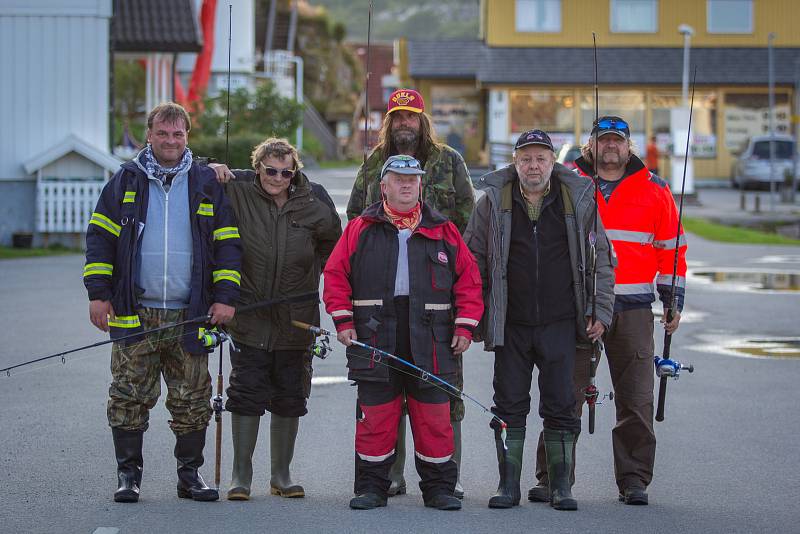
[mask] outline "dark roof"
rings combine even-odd
[[[485,54],[488,49],[483,42],[475,40],[447,40],[443,41],[408,41],[409,75],[414,78],[437,78],[441,79],[468,78],[473,78],[483,63]]]
[[[124,52],[200,52],[203,41],[199,28],[193,0],[114,0],[113,34],[114,50]]]
[[[492,48],[479,41],[465,42],[438,42],[416,41],[409,43],[409,72],[412,78],[431,78],[436,79],[469,78],[485,84],[594,84],[593,52],[591,48],[542,47],[536,48]],[[628,84],[680,84],[682,79],[683,48],[597,48],[599,83]],[[692,48],[690,58],[691,65],[697,65],[697,84],[766,84],[768,77],[767,48]],[[799,48],[774,48],[775,80],[777,84],[794,84],[795,61],[800,55]]]

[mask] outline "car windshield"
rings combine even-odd
[[[779,140],[774,141],[775,151],[775,157],[779,159],[791,159],[793,156],[793,143],[789,141]],[[770,144],[769,140],[755,142],[752,155],[760,159],[770,159]]]

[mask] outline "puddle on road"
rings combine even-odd
[[[711,352],[733,356],[753,358],[772,358],[779,359],[800,358],[800,338],[779,337],[777,338],[747,338],[729,339],[721,338],[712,343],[690,347],[690,349],[702,352]]]
[[[789,339],[753,339],[741,340],[727,345],[727,349],[733,351],[749,356],[758,357],[785,358],[800,358],[800,338],[791,338]]]
[[[800,291],[800,272],[771,270],[767,271],[723,270],[716,271],[693,271],[692,275],[716,284],[727,285],[733,289],[744,290],[799,291]]]

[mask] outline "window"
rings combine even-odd
[[[692,122],[692,155],[696,158],[713,158],[717,156],[717,98],[715,92],[698,91],[694,97],[694,102]],[[651,95],[652,134],[656,136],[656,142],[660,153],[670,153],[672,149],[670,145],[672,141],[670,125],[670,109],[682,106],[682,95],[678,92],[656,92]]]
[[[561,0],[516,0],[515,23],[515,28],[517,32],[531,32],[556,33],[561,31]]]
[[[658,30],[658,0],[610,0],[611,4],[611,31],[619,33],[656,33]]]
[[[747,34],[753,32],[753,0],[707,0],[707,31],[710,33],[742,33]]]
[[[745,148],[751,136],[769,134],[769,101],[767,93],[726,93],[725,98],[724,116],[725,132],[725,147],[733,153],[738,154]],[[791,134],[791,101],[787,92],[775,91],[775,118],[774,125],[776,134]]]
[[[537,128],[548,132],[556,150],[562,143],[574,143],[575,99],[572,91],[541,90],[510,90],[510,121],[511,133],[514,138],[523,132],[533,128]]]
[[[600,91],[599,100],[599,116],[614,115],[621,117],[630,125],[631,137],[638,149],[642,149],[646,146],[645,139],[645,114],[646,104],[644,91],[613,91]],[[582,126],[581,143],[585,143],[588,139],[595,116],[594,93],[589,91],[583,91],[581,101],[581,120]]]

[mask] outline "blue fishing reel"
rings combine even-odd
[[[686,365],[676,360],[670,359],[664,359],[654,355],[654,362],[656,375],[660,378],[663,377],[671,377],[678,380],[681,371],[686,369],[689,373],[693,373],[694,369],[693,365],[691,364]]]

